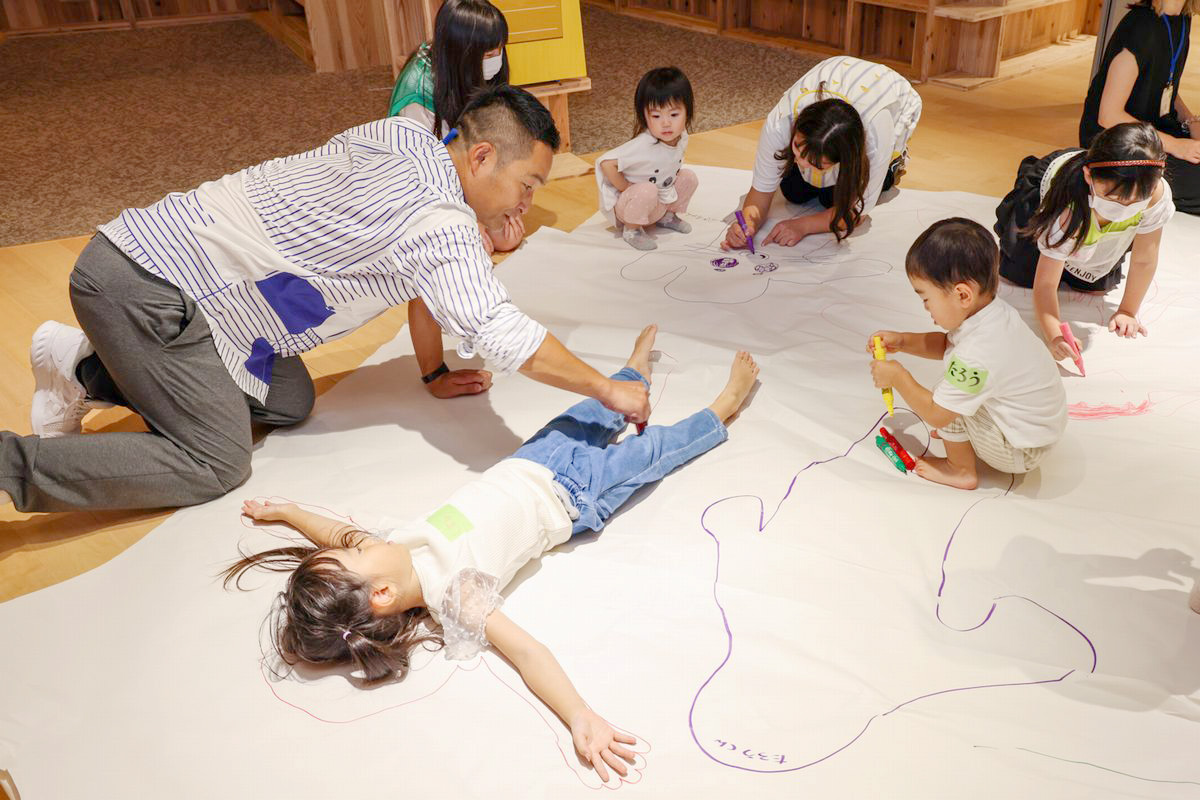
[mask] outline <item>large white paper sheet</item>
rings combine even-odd
[[[921,229],[947,215],[993,222],[994,197],[903,190],[873,211],[869,230],[841,245],[817,235],[792,248],[722,254],[713,245],[750,176],[744,172],[700,167],[690,235],[660,232],[657,252],[634,252],[596,218],[570,235],[543,229],[499,269],[515,300],[597,368],[615,371],[644,323],[659,323],[653,422],[671,422],[708,403],[723,384],[734,349],[749,348],[762,365],[761,383],[724,444],[641,495],[599,535],[579,538],[522,571],[507,593],[506,612],[550,646],[594,709],[639,737],[640,759],[624,795],[651,797],[1196,797],[1200,791],[1195,755],[1200,708],[1200,617],[1186,608],[1200,546],[1194,510],[1200,384],[1195,371],[1200,221],[1180,215],[1166,230],[1157,280],[1143,311],[1150,338],[1120,341],[1103,326],[1117,299],[1064,294],[1064,309],[1085,349],[1087,379],[1063,372],[1077,418],[1039,471],[1018,479],[984,470],[980,490],[964,493],[897,473],[872,444],[884,405],[869,379],[865,338],[875,328],[933,329],[903,272],[904,252]],[[348,797],[364,793],[428,797],[588,797],[602,785],[573,755],[567,731],[494,654],[460,666],[428,654],[405,682],[362,692],[339,674],[303,672],[278,681],[261,665],[260,626],[279,579],[251,577],[252,592],[224,592],[213,575],[242,548],[270,547],[281,530],[247,528],[237,514],[244,496],[281,496],[338,511],[361,521],[425,511],[472,474],[506,455],[574,398],[518,376],[501,381],[484,397],[439,402],[423,392],[405,332],[321,399],[310,421],[260,444],[249,483],[228,498],[179,512],[119,558],[72,581],[0,605],[0,761],[25,797]],[[915,452],[938,447],[916,416],[901,408],[887,424]],[[904,358],[919,379],[932,384],[939,364]],[[1001,294],[1030,317],[1029,292],[1005,286]]]

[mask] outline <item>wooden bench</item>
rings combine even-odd
[[[1090,28],[1089,19],[1095,9],[1094,4],[1085,0],[1012,0],[985,4],[970,2],[955,2],[939,5],[933,10],[934,19],[930,75],[940,82],[1000,78],[1003,63],[1072,38]]]
[[[1062,48],[1049,47],[1080,35],[1098,32],[1100,5],[1096,0],[982,0],[727,0],[587,0],[593,4],[621,13],[773,46],[789,46],[822,53],[846,53],[887,65],[916,81],[934,80],[965,89],[1045,63],[1027,55],[1044,47],[1060,58]]]

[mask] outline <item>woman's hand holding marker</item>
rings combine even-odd
[[[750,205],[741,209],[745,230],[743,230],[742,221],[735,219],[729,226],[725,239],[721,245],[722,250],[741,249],[747,249],[747,232],[751,239],[756,234],[761,220],[760,213],[757,207]]]

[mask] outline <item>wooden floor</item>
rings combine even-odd
[[[1084,54],[1052,68],[967,92],[935,85],[919,86],[925,111],[910,147],[913,156],[903,187],[933,190],[962,190],[1000,196],[1010,188],[1019,159],[1077,143],[1077,127],[1090,70],[1091,54]],[[169,512],[84,512],[50,515],[22,514],[7,505],[0,507],[0,602],[60,582],[109,560],[154,528]],[[33,330],[45,319],[74,323],[65,285],[71,266],[89,237],[84,236],[0,249],[0,429],[29,433],[29,406],[33,385],[28,366],[28,344]],[[392,310],[354,334],[308,354],[305,359],[321,391],[326,390],[404,327],[403,310]],[[543,225],[570,231],[595,212],[597,202],[593,175],[559,179],[539,191],[526,223],[530,233]],[[686,158],[690,163],[745,168],[751,165],[761,121],[692,136]],[[138,420],[122,410],[110,410],[88,417],[85,430],[135,430]],[[1180,85],[1193,91],[1189,99],[1194,110],[1200,110],[1200,58],[1195,58]]]

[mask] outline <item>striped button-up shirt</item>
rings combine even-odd
[[[275,357],[296,355],[352,331],[390,307],[420,297],[444,331],[465,340],[500,373],[514,372],[539,348],[546,329],[517,309],[496,276],[446,146],[417,124],[401,118],[390,118],[351,128],[315,150],[264,162],[183,193],[173,193],[148,208],[126,210],[99,230],[141,267],[178,287],[202,308],[220,357],[240,389],[265,403]]]

